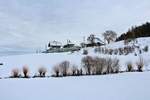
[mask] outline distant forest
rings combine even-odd
[[[120,41],[123,40],[136,38],[141,37],[150,37],[150,23],[149,22],[145,22],[147,23],[140,25],[142,26],[135,26],[130,29],[125,33],[124,33],[116,39],[116,41]]]

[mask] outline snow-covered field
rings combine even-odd
[[[81,60],[84,55],[82,55],[82,51],[73,53],[63,53],[41,54],[31,54],[12,56],[0,57],[0,61],[5,65],[0,65],[0,77],[2,77],[2,79],[0,79],[0,98],[3,100],[42,100],[40,99],[47,100],[51,99],[54,100],[85,100],[122,100],[149,100],[150,98],[150,86],[149,88],[150,80],[150,72],[146,70],[150,69],[150,50],[147,52],[145,52],[139,55],[144,59],[144,71],[146,72],[136,73],[138,72],[130,73],[123,73],[110,75],[92,76],[69,77],[61,78],[51,78],[53,77],[46,78],[17,79],[4,79],[4,77],[9,77],[11,74],[11,70],[14,68],[18,68],[21,70],[24,65],[28,65],[30,69],[30,76],[32,76],[39,71],[37,71],[40,66],[45,66],[48,70],[47,76],[51,75],[52,71],[52,67],[62,61],[67,60],[71,62],[73,64],[75,64],[79,66],[81,65]],[[134,64],[138,61],[139,57],[140,56],[134,56],[134,53],[127,55],[107,55],[94,53],[94,49],[90,48],[88,48],[89,54],[87,55],[105,57],[117,58],[120,60],[121,70],[126,70],[126,63],[130,61]],[[142,38],[138,39],[138,44],[142,48],[146,46],[147,44],[150,48],[150,38]],[[123,42],[116,42],[118,43],[113,43],[105,46],[105,47],[110,48],[118,48],[123,46]]]
[[[87,76],[75,77],[55,78],[50,78],[22,79],[4,79],[0,80],[0,96],[1,100],[149,100],[150,98],[150,94],[149,96],[150,90],[150,72],[144,72],[142,73],[126,73],[110,75],[96,76]]]

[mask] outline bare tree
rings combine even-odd
[[[73,76],[77,74],[78,67],[76,66],[78,65],[72,65],[71,70],[71,72]]]
[[[22,67],[24,68],[22,69],[23,71],[24,77],[27,78],[29,77],[28,73],[29,75],[29,69],[27,65],[26,65]]]
[[[115,41],[117,37],[117,33],[111,30],[109,30],[105,31],[102,35],[104,36],[104,40],[106,40],[108,44],[112,41]]]
[[[18,78],[19,76],[19,70],[20,69],[16,68],[12,70],[12,77],[14,78]]]
[[[106,65],[105,63],[106,67],[106,74],[113,73],[112,63],[113,63],[112,59],[110,58],[106,58]]]
[[[96,35],[92,34],[87,38],[87,42],[88,40],[91,44],[95,43],[95,36]]]
[[[90,75],[91,74],[91,70],[93,65],[93,58],[91,56],[87,56],[83,58],[82,59],[83,68],[85,69],[86,73],[86,74]]]
[[[56,77],[59,77],[60,71],[60,67],[57,65],[53,67],[53,70]]]
[[[127,65],[127,70],[128,72],[132,72],[134,70],[133,67],[132,62],[128,62]]]
[[[79,73],[79,75],[83,75],[83,72],[82,68],[80,68]]]
[[[59,64],[60,70],[61,70],[61,74],[64,76],[67,76],[68,70],[70,66],[70,62],[68,61],[63,61],[63,62]]]
[[[142,57],[140,55],[139,59],[140,60],[136,62],[137,68],[139,72],[142,72],[143,70],[144,65],[144,61]]]
[[[40,67],[38,70],[40,78],[41,77],[45,77],[47,70],[45,67]]]
[[[111,72],[115,73],[118,73],[120,69],[119,61],[120,60],[116,58],[114,59],[113,60],[112,67],[113,71]]]
[[[103,72],[104,65],[105,63],[105,59],[103,58],[95,57],[94,60],[94,67],[95,71],[94,74],[95,72],[98,76],[98,74],[102,74]]]

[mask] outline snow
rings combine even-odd
[[[135,65],[141,55],[144,60],[144,72],[138,73],[139,72],[126,73],[112,74],[108,75],[94,76],[67,77],[61,78],[52,78],[54,77],[45,78],[15,79],[3,79],[5,78],[10,76],[12,68],[19,68],[21,72],[23,66],[25,65],[29,66],[30,70],[30,77],[36,74],[39,67],[43,66],[47,68],[48,72],[46,76],[51,76],[53,66],[65,60],[71,61],[71,64],[76,64],[79,68],[81,65],[81,60],[85,55],[82,54],[82,50],[78,52],[70,53],[65,53],[33,54],[18,55],[10,56],[4,56],[0,57],[0,61],[5,65],[0,65],[0,76],[2,79],[0,79],[0,98],[3,100],[42,100],[50,100],[48,99],[57,100],[84,100],[82,99],[89,100],[131,100],[150,100],[150,86],[149,88],[150,80],[150,72],[148,71],[150,68],[150,49],[148,52],[144,52],[138,56],[134,56],[134,52],[128,55],[114,55],[102,54],[94,53],[94,48],[87,48],[88,52],[88,55],[93,56],[106,57],[117,58],[120,60],[121,70],[126,70],[126,66],[127,62],[131,62]],[[148,45],[150,48],[150,37],[146,38],[139,38],[137,44],[142,48]],[[120,42],[112,43],[104,47],[111,48],[119,48],[124,46],[122,41]]]
[[[41,54],[32,54],[20,55],[14,56],[0,57],[0,61],[3,62],[4,65],[0,66],[0,77],[7,77],[11,75],[11,70],[15,68],[20,68],[18,69],[22,70],[22,67],[25,65],[29,66],[30,70],[30,75],[32,76],[36,73],[37,73],[39,67],[43,66],[47,68],[48,70],[47,76],[51,74],[52,67],[61,62],[65,60],[67,60],[71,62],[71,64],[76,64],[79,68],[81,65],[81,59],[86,55],[82,55],[82,52],[77,52],[72,54],[70,53],[59,53]],[[125,67],[128,62],[132,62],[134,64],[138,61],[139,57],[138,56],[134,56],[134,54],[130,54],[126,56],[124,55],[111,55],[97,54],[93,53],[94,51],[94,50],[88,53],[90,54],[87,55],[96,56],[105,57],[118,58],[120,61],[121,69],[124,70],[127,68]],[[145,62],[145,66],[146,68],[149,67],[150,61],[150,53],[143,53],[142,56]]]
[[[0,61],[4,63],[4,65],[0,67],[0,76],[7,77],[5,76],[9,76],[12,74],[10,74],[12,69],[15,68],[20,68],[20,71],[24,65],[25,65],[29,66],[31,73],[31,75],[33,75],[37,72],[38,68],[42,66],[47,67],[48,70],[51,70],[52,67],[61,62],[65,60],[67,60],[71,62],[72,64],[76,64],[79,65],[81,60],[81,57],[79,56],[83,56],[81,54],[77,54],[63,53],[54,53],[50,54],[32,54],[22,55],[14,56],[2,57],[1,56]],[[7,68],[5,67],[6,65],[7,67]],[[48,74],[50,74],[49,72]]]
[[[1,88],[0,96],[2,100],[53,100],[149,100],[150,96],[149,94],[150,92],[149,83],[150,85],[150,72],[145,72],[141,73],[127,73],[110,75],[94,76],[69,77],[61,78],[46,78],[26,79],[4,79],[0,80],[0,90]]]
[[[137,41],[136,45],[138,45],[142,48],[144,48],[146,46],[150,46],[150,37],[146,37],[142,38],[137,38],[138,43]],[[117,48],[121,48],[125,46],[124,43],[124,41],[121,41],[117,42],[113,42],[103,47],[105,47],[113,49]],[[131,42],[127,45],[130,46],[134,45],[133,44],[133,42]]]

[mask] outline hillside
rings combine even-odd
[[[72,53],[68,52],[64,53],[53,53],[43,54],[45,53],[39,54],[32,54],[20,55],[14,56],[0,57],[0,61],[5,64],[2,66],[0,66],[0,77],[5,76],[3,77],[7,77],[11,75],[11,70],[14,68],[20,68],[20,71],[24,65],[25,65],[29,66],[30,70],[30,74],[33,76],[37,71],[39,67],[43,66],[47,68],[49,70],[47,74],[50,75],[52,67],[53,67],[57,64],[61,62],[66,60],[71,62],[71,64],[76,64],[79,68],[81,65],[81,60],[85,55],[81,54],[83,53],[83,50],[80,50],[82,51]],[[138,52],[135,48],[135,50],[133,53],[126,55],[118,55],[120,54],[114,55],[114,54],[112,55],[99,53],[95,53],[95,48],[89,48],[91,47],[87,48],[89,57],[90,56],[108,57],[114,58],[118,58],[120,60],[121,70],[126,70],[126,67],[125,67],[128,62],[131,62],[136,63],[139,58],[139,56],[137,56],[133,55],[137,52],[138,55],[142,56],[145,62],[145,66],[146,68],[150,65],[149,60],[150,62],[150,51],[146,52],[141,53],[143,54],[138,54]],[[140,38],[138,39],[138,43],[135,45],[139,45],[142,50],[145,46],[149,46],[150,48],[150,39],[149,37],[147,38]],[[113,43],[101,47],[107,48],[109,49],[109,48],[113,49],[118,48],[122,48],[124,47],[124,43],[125,42],[122,41]],[[129,43],[129,46],[133,44],[131,43],[133,42]]]
[[[70,53],[65,53],[33,54],[20,55],[14,56],[0,57],[0,61],[5,65],[0,65],[0,77],[3,79],[0,79],[0,97],[4,100],[35,100],[33,99],[40,100],[42,99],[47,100],[51,99],[56,100],[62,99],[60,100],[93,100],[91,99],[98,100],[100,99],[105,100],[140,100],[144,99],[145,100],[149,100],[150,98],[149,94],[150,90],[149,86],[150,82],[150,76],[149,78],[150,72],[149,73],[150,65],[150,51],[144,52],[143,50],[141,54],[139,54],[136,49],[134,52],[127,55],[111,54],[113,55],[99,53],[99,52],[95,53],[95,48],[86,48],[89,56],[95,56],[107,58],[108,57],[115,58],[119,58],[121,71],[126,71],[126,65],[130,60],[133,64],[136,70],[136,63],[141,55],[144,61],[144,72],[129,72],[114,74],[105,75],[85,76],[71,76],[59,78],[49,77],[52,73],[52,68],[57,64],[65,60],[69,61],[73,64],[75,64],[79,67],[81,67],[81,60],[85,55],[82,54],[83,50],[78,52]],[[29,66],[30,70],[30,77],[38,73],[38,69],[41,65],[47,68],[47,73],[45,78],[31,78],[27,79],[19,78],[8,78],[11,74],[12,68],[19,68],[21,72],[23,65]],[[146,46],[150,47],[150,38],[148,37],[146,38],[138,38],[136,45],[142,49]],[[122,48],[125,46],[123,41],[115,42],[100,48],[104,48],[113,49]],[[127,45],[132,47],[132,41]],[[134,54],[137,53],[137,56]]]

